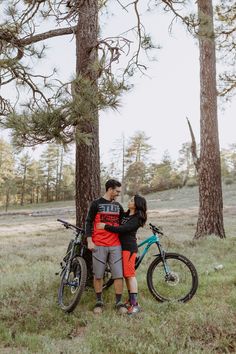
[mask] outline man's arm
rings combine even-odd
[[[90,206],[85,222],[85,235],[87,239],[88,245],[88,249],[93,250],[94,248],[94,244],[92,240],[92,235],[94,223],[94,220],[97,213],[97,205],[96,201],[93,201]]]

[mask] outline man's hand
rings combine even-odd
[[[92,251],[95,249],[95,245],[94,242],[93,242],[91,237],[88,237],[87,240],[88,245],[88,249]]]
[[[106,224],[104,223],[98,223],[96,226],[97,229],[104,229]]]

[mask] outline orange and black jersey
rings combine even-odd
[[[109,201],[101,197],[91,203],[87,216],[85,226],[85,233],[88,237],[92,237],[94,243],[98,246],[116,246],[120,245],[120,242],[118,234],[107,230],[100,230],[96,228],[96,225],[101,222],[113,226],[117,226],[120,224],[121,218],[124,213],[123,207],[117,202],[113,201]]]
[[[121,241],[122,250],[126,250],[131,252],[132,255],[132,253],[136,253],[138,252],[137,241],[136,236],[138,228],[141,226],[138,214],[130,215],[126,213],[125,213],[121,221],[121,225],[119,226],[115,226],[105,225],[105,230],[113,232],[119,233],[120,243]]]

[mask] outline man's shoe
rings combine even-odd
[[[135,315],[141,311],[141,307],[137,304],[138,305],[130,305],[130,308],[129,306],[127,314],[130,316]]]
[[[127,314],[128,309],[127,309],[126,305],[121,302],[119,302],[115,304],[115,307],[118,313],[121,314]]]
[[[104,303],[101,301],[97,301],[93,310],[93,313],[96,314],[101,314],[103,311]]]

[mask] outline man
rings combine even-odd
[[[120,220],[123,213],[123,208],[116,200],[121,192],[121,183],[113,179],[106,181],[105,188],[106,191],[103,197],[95,200],[91,203],[87,216],[85,226],[85,233],[87,237],[88,244],[88,248],[92,251],[93,259],[94,287],[96,294],[96,303],[94,309],[94,313],[102,313],[104,304],[102,297],[103,280],[106,264],[108,261],[110,267],[111,273],[114,280],[114,285],[116,297],[116,307],[119,312],[124,313],[127,311],[121,301],[123,289],[123,281],[122,258],[121,246],[118,234],[110,232],[106,230],[100,230],[96,228],[97,224],[102,222],[114,226],[119,226]]]

